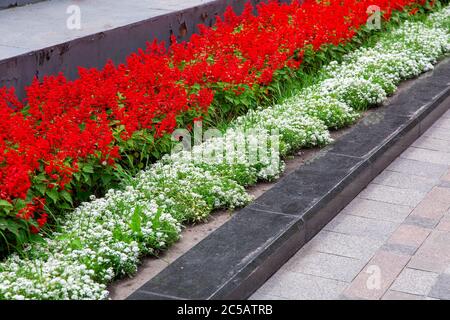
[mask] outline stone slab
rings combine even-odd
[[[255,276],[257,270],[261,268],[265,258],[271,254],[277,254],[278,250],[286,250],[285,245],[290,241],[294,241],[296,249],[304,244],[305,238],[301,220],[294,216],[282,215],[248,209],[243,209],[228,222],[194,247],[170,265],[148,283],[143,285],[140,289],[131,295],[130,299],[143,298],[142,294],[147,295],[156,294],[162,296],[176,297],[180,299],[218,299],[233,296],[234,289],[239,289],[237,295],[242,295],[240,284],[247,278]],[[264,282],[266,278],[259,280]]]

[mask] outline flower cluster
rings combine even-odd
[[[342,63],[334,62],[320,71],[315,84],[302,89],[284,102],[266,109],[251,112],[235,120],[222,137],[211,138],[189,151],[183,151],[169,155],[125,183],[123,191],[109,191],[104,198],[92,199],[61,220],[61,226],[55,234],[44,242],[31,244],[21,255],[14,254],[0,264],[0,299],[102,299],[107,297],[106,284],[114,278],[135,272],[140,255],[152,254],[167,247],[179,238],[181,222],[203,220],[216,208],[232,208],[243,205],[250,200],[243,186],[254,184],[257,179],[276,177],[283,168],[282,163],[272,162],[277,157],[296,148],[321,145],[330,141],[327,128],[340,128],[353,122],[357,117],[356,109],[381,103],[388,91],[382,91],[375,99],[370,84],[391,83],[385,88],[392,90],[400,81],[414,76],[431,68],[433,63],[442,55],[450,52],[450,7],[430,17],[426,22],[407,22],[391,32],[383,34],[375,45],[358,50],[345,56]],[[249,153],[255,137],[271,138],[271,131],[275,126],[279,131],[280,149],[272,139],[266,146],[265,156],[251,159]],[[224,150],[232,150],[232,157],[215,157]],[[348,86],[342,79],[365,79]],[[331,81],[342,81],[343,87],[330,86]],[[243,143],[242,149],[233,143],[230,148],[229,140]],[[243,132],[255,132],[255,136],[243,136]]]
[[[101,299],[106,297],[105,284],[114,277],[135,272],[139,256],[143,254],[149,254],[166,247],[179,238],[180,225],[171,215],[164,212],[152,201],[148,201],[143,194],[130,187],[123,191],[109,191],[104,198],[85,203],[68,216],[58,232],[44,242],[31,245],[21,256],[13,254],[0,267],[0,299],[36,298],[41,299]]]
[[[284,5],[275,1],[259,4],[257,16],[249,4],[239,17],[230,10],[211,28],[201,27],[201,32],[186,43],[172,42],[168,50],[163,43],[154,43],[128,58],[125,64],[115,66],[109,62],[102,70],[80,69],[79,79],[70,82],[63,75],[46,77],[28,87],[26,103],[19,101],[11,90],[0,89],[0,115],[3,121],[0,127],[0,218],[7,231],[21,239],[27,234],[29,226],[33,232],[38,232],[46,222],[46,211],[52,210],[57,214],[87,199],[89,193],[100,195],[118,184],[120,168],[134,173],[169,150],[168,136],[178,126],[190,126],[200,115],[211,120],[227,120],[244,113],[264,95],[268,94],[268,86],[276,80],[279,71],[284,69],[297,70],[302,66],[307,52],[318,52],[326,46],[335,46],[347,44],[366,23],[368,5],[380,6],[385,19],[389,19],[393,11],[423,5],[426,0],[331,0],[325,1],[307,0]],[[372,84],[369,80],[347,81],[346,85],[352,90],[338,93],[336,98],[361,110],[361,91],[371,94],[371,103],[382,99],[380,84]],[[317,123],[306,116],[291,124],[280,134],[291,139],[284,151],[306,144],[295,140],[301,135],[304,142],[315,136],[319,145],[328,139],[323,134],[304,129]],[[339,114],[338,119],[330,119],[325,125],[332,127],[351,122],[353,117],[345,107],[335,102],[331,108]],[[305,106],[305,115],[318,112],[325,118],[330,116],[330,110],[320,107],[325,101],[315,100],[319,108]],[[280,110],[266,122],[266,128],[282,126]],[[327,88],[335,91],[337,83],[329,82]],[[24,229],[22,221],[27,221],[30,225]]]

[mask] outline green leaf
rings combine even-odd
[[[39,191],[41,195],[45,195],[47,189],[46,185],[42,184],[35,184],[35,186],[34,187]]]
[[[13,205],[7,201],[2,199],[0,199],[0,207],[2,207],[8,209],[12,209],[13,207]]]
[[[140,234],[141,232],[141,217],[140,213],[141,209],[140,207],[136,207],[133,214],[131,218],[130,227],[132,231]]]
[[[37,243],[45,243],[45,241],[43,237],[38,233],[34,234],[30,234],[29,236],[29,240],[32,242]]]
[[[60,192],[60,195],[68,202],[73,205],[73,202],[71,194],[65,190],[64,190]]]
[[[83,172],[88,173],[94,173],[94,169],[92,165],[88,164],[84,164],[86,165],[83,165],[82,170]]]
[[[51,189],[46,192],[46,195],[55,203],[57,203],[59,199],[59,195],[58,191],[54,188],[55,189]]]
[[[84,180],[84,183],[89,183],[90,181],[90,175],[86,173],[84,173],[83,171],[82,176]]]
[[[74,238],[73,240],[72,238],[71,245],[72,249],[82,249],[83,247],[80,239],[78,238]]]
[[[15,209],[16,211],[20,211],[21,209],[25,208],[27,204],[25,200],[21,199],[16,199],[15,204]]]
[[[105,186],[109,186],[110,183],[112,179],[112,176],[108,175],[102,175],[101,177],[102,185]]]
[[[16,240],[18,244],[22,244],[27,243],[29,238],[29,234],[30,234],[28,230],[20,229],[19,228],[18,235],[16,236]]]
[[[21,231],[22,226],[13,220],[9,219],[2,218],[1,220],[0,218],[0,230],[5,230],[13,234],[16,238],[17,239],[21,238],[20,229]]]

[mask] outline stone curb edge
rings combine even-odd
[[[437,65],[435,69],[412,81],[411,85],[393,96],[388,105],[373,110],[334,143],[320,151],[312,160],[282,178],[270,189],[248,206],[240,210],[228,221],[129,296],[128,300],[190,299],[195,300],[218,299],[246,299],[255,291],[295,253],[312,238],[385,168],[421,135],[444,113],[450,108],[450,59],[446,59]]]

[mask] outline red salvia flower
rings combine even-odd
[[[95,160],[113,167],[120,158],[120,141],[130,140],[137,131],[147,131],[157,138],[170,133],[178,127],[177,118],[185,113],[195,114],[190,118],[200,119],[207,114],[216,94],[217,84],[239,96],[249,87],[270,85],[277,71],[286,68],[297,69],[301,66],[306,45],[318,51],[325,45],[331,44],[335,45],[347,43],[367,21],[366,9],[371,5],[379,5],[386,19],[390,19],[393,10],[402,10],[411,5],[424,5],[426,0],[330,0],[326,1],[306,0],[301,4],[297,0],[288,5],[272,1],[258,5],[258,15],[254,15],[252,6],[248,3],[240,17],[229,8],[222,19],[218,18],[214,28],[199,27],[200,32],[187,43],[176,43],[174,36],[168,51],[163,43],[154,42],[148,44],[146,49],[131,55],[124,64],[115,66],[110,62],[101,70],[80,68],[78,80],[69,81],[62,75],[44,77],[41,82],[36,80],[27,88],[27,98],[24,104],[16,98],[13,90],[0,89],[0,198],[11,203],[18,199],[27,200],[36,195],[31,194],[33,177],[43,172],[48,179],[47,187],[61,191],[66,189],[70,194],[73,175],[79,171],[78,164]],[[26,220],[35,219],[39,228],[33,226],[32,231],[37,232],[47,221],[48,216],[44,212],[43,199],[33,199],[16,216]],[[415,14],[419,8],[415,7],[409,13]],[[115,137],[115,129],[121,132]]]

